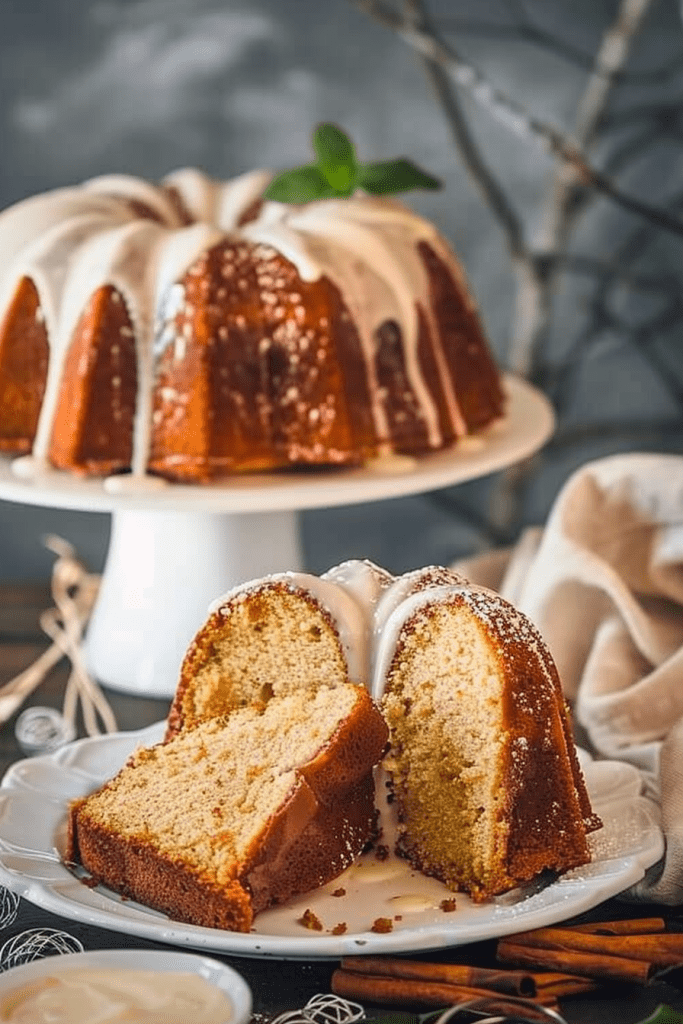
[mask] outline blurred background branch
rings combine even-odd
[[[479,513],[444,495],[431,498],[477,528],[487,544],[514,538],[522,522],[526,494],[541,459],[598,438],[630,448],[653,444],[661,433],[680,433],[683,422],[683,371],[679,346],[663,343],[683,321],[680,276],[671,269],[649,266],[661,232],[681,238],[681,196],[674,195],[657,204],[632,190],[633,169],[647,160],[663,137],[680,147],[683,143],[680,106],[667,101],[616,106],[620,90],[632,83],[664,86],[683,68],[683,52],[651,68],[630,72],[628,66],[655,0],[623,0],[604,7],[607,17],[592,55],[535,22],[529,6],[521,0],[506,0],[506,21],[453,17],[424,0],[407,0],[393,5],[386,0],[352,0],[370,18],[399,36],[422,62],[458,158],[499,227],[508,255],[515,289],[505,362],[508,368],[542,389],[551,400],[558,416],[558,432],[544,453],[501,474],[487,504]],[[559,128],[536,116],[460,54],[459,43],[468,36],[500,40],[548,51],[586,73],[565,127]],[[634,419],[625,403],[622,420],[602,420],[601,409],[593,409],[594,420],[577,425],[574,411],[583,378],[604,345],[630,348],[659,380],[673,407],[671,416]],[[477,141],[477,120],[486,117],[497,119],[531,146],[540,142],[553,161],[533,217],[523,216],[511,199],[505,181],[505,166],[488,159]],[[581,251],[576,240],[582,224],[606,198],[623,214],[610,252]],[[563,294],[568,277],[581,278],[582,308],[568,319]]]

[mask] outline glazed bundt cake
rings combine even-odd
[[[249,931],[256,912],[317,887],[344,871],[372,838],[376,823],[372,769],[383,753],[388,734],[383,718],[364,689],[347,683],[335,689],[320,687],[315,693],[299,692],[244,708],[185,730],[169,742],[136,751],[118,775],[96,792],[71,804],[67,858],[84,866],[96,881],[182,921],[236,931]]]
[[[294,206],[260,199],[271,175],[260,170],[223,183],[190,169],[173,173],[157,185],[133,177],[109,175],[24,200],[0,214],[0,249],[4,256],[0,290],[0,451],[24,457],[15,461],[16,471],[29,475],[48,465],[87,476],[131,473],[198,483],[239,471],[359,464],[392,452],[414,454],[438,450],[500,418],[504,409],[504,393],[459,262],[434,226],[395,200],[360,194]],[[125,485],[115,476],[110,486]]]
[[[349,680],[365,684],[382,709],[390,731],[390,750],[384,760],[398,820],[397,850],[417,868],[480,900],[510,889],[548,869],[558,873],[589,861],[587,833],[598,827],[580,770],[559,678],[548,649],[532,623],[505,600],[446,569],[431,567],[396,578],[368,562],[352,561],[333,568],[320,579],[306,574],[280,574],[240,586],[217,601],[187,652],[168,720],[169,738],[231,708],[304,689],[313,695],[321,684],[340,688]]]

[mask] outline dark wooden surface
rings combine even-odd
[[[331,973],[337,964],[333,961],[305,962],[233,957],[210,953],[213,957],[231,965],[243,975],[252,989],[255,1013],[260,1017],[271,1017],[282,1011],[301,1007],[314,993],[328,992]],[[23,584],[0,586],[0,685],[27,667],[49,643],[39,628],[40,612],[51,604],[49,585],[45,585]],[[562,1011],[569,1024],[618,1024],[635,1024],[664,1001],[683,1013],[683,996],[676,986],[659,984],[648,988],[614,988],[597,997],[574,999],[563,1004]],[[161,944],[59,918],[23,900],[17,918],[0,933],[0,945],[26,929],[40,927],[60,927],[80,939],[86,949],[139,948],[161,948]],[[169,701],[144,698],[106,691],[120,727],[125,730],[143,727],[165,717]],[[604,920],[616,917],[665,915],[676,930],[683,930],[683,913],[680,909],[635,905],[613,900],[583,917]],[[26,703],[60,708],[68,671],[67,663],[61,662]],[[23,755],[15,739],[15,717],[0,727],[0,774]],[[493,943],[479,943],[453,951],[459,959],[464,957],[475,963],[493,962]],[[422,958],[449,960],[449,951]],[[369,1014],[381,1013],[382,1008],[367,1006]]]

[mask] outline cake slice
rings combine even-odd
[[[255,914],[267,907],[324,884],[346,869],[375,834],[373,767],[383,754],[388,734],[382,716],[363,687],[347,684],[336,688],[320,687],[315,694],[302,691],[246,707],[187,729],[169,741],[136,751],[118,775],[96,792],[71,804],[67,859],[83,865],[96,881],[182,922],[237,931],[249,931]]]
[[[189,646],[181,667],[180,676],[168,718],[167,738],[199,722],[253,702],[260,702],[305,688],[314,692],[321,686],[338,686],[349,682],[365,684],[367,673],[369,623],[357,600],[341,586],[308,573],[289,572],[276,574],[238,586],[214,603],[205,622]]]
[[[497,594],[440,572],[409,575],[396,584],[398,594],[388,590],[376,611],[376,631],[382,638],[376,654],[373,695],[379,700],[391,734],[391,748],[385,760],[398,821],[397,848],[415,867],[442,880],[450,889],[467,891],[477,902],[514,888],[546,870],[562,872],[590,861],[587,834],[602,823],[594,816],[578,762],[566,706],[554,662],[539,633],[529,619]]]

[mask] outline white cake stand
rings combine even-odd
[[[100,682],[117,690],[157,697],[170,697],[175,690],[180,664],[188,643],[205,618],[210,603],[235,584],[267,573],[302,567],[297,518],[299,510],[374,501],[434,490],[486,475],[520,461],[540,448],[553,431],[554,415],[546,398],[523,380],[506,375],[508,406],[506,418],[481,437],[469,439],[452,449],[417,459],[395,458],[354,470],[306,473],[250,475],[204,486],[170,484],[162,489],[110,494],[99,479],[82,479],[57,471],[47,471],[33,480],[14,476],[9,459],[0,459],[0,499],[50,507],[113,513],[111,538],[99,594],[87,632],[86,655],[89,669]]]

